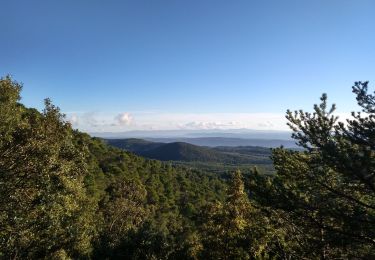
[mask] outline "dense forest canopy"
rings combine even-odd
[[[287,111],[287,119],[301,150],[273,149],[271,158],[276,171],[275,175],[264,175],[255,168],[244,176],[236,170],[229,179],[192,167],[181,166],[144,158],[108,145],[101,140],[75,130],[49,99],[45,100],[45,108],[42,112],[23,106],[20,102],[21,85],[8,76],[0,79],[0,258],[9,259],[247,259],[255,258],[296,259],[375,258],[375,96],[368,93],[368,82],[356,82],[353,91],[363,111],[356,113],[346,122],[340,122],[333,114],[335,107],[328,106],[326,94],[322,96],[320,105],[315,105],[313,113]]]

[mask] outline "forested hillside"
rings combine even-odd
[[[29,109],[18,103],[21,86],[8,77],[0,80],[0,131],[1,135],[0,150],[1,155],[0,166],[0,210],[0,255],[4,258],[100,258],[110,257],[147,258],[170,258],[188,253],[189,236],[195,228],[194,217],[202,207],[211,202],[225,200],[225,183],[216,176],[180,167],[174,167],[157,161],[145,159],[109,146],[102,141],[73,130],[60,113],[59,109],[46,100],[46,106],[42,114],[34,109]]]
[[[180,142],[164,143],[152,142],[140,139],[105,139],[106,142],[111,145],[125,150],[133,152],[144,157],[165,161],[201,162],[208,162],[235,165],[247,164],[260,165],[270,165],[273,163],[270,159],[272,149],[260,147],[206,147],[194,145],[188,143]]]
[[[326,94],[322,96],[320,104],[315,106],[314,113],[288,112],[287,117],[295,139],[303,149],[293,150],[278,148],[271,152],[276,171],[275,175],[262,175],[255,168],[245,176],[236,170],[229,179],[197,169],[144,158],[108,145],[103,141],[73,129],[56,107],[47,98],[43,112],[23,106],[20,102],[21,85],[7,77],[0,79],[0,258],[7,259],[258,259],[374,259],[375,252],[375,96],[368,93],[368,82],[357,82],[352,89],[364,113],[353,113],[353,117],[345,125],[333,116],[335,106],[328,107]]]

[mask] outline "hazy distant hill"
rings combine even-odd
[[[238,146],[236,147],[224,146],[213,147],[212,149],[223,152],[230,153],[235,153],[249,155],[255,155],[255,154],[259,156],[270,156],[270,150],[269,148],[254,146]]]
[[[146,140],[154,142],[170,143],[171,142],[183,142],[201,146],[217,147],[218,146],[229,146],[233,147],[242,146],[254,146],[272,148],[278,147],[282,145],[286,148],[295,148],[297,147],[294,140],[274,139],[251,139],[239,138],[217,137],[199,137],[197,138],[143,138]]]
[[[269,158],[271,152],[269,148],[257,147],[219,147],[213,148],[194,145],[188,143],[180,142],[167,143],[153,142],[140,139],[106,139],[107,143],[116,147],[130,151],[142,156],[149,158],[167,161],[201,162],[221,163],[230,164],[271,164],[271,160]]]
[[[206,140],[213,138],[222,138],[223,140],[232,141],[238,140],[239,141],[232,146],[245,145],[257,145],[262,142],[268,147],[269,144],[278,146],[285,143],[288,144],[288,141],[291,141],[291,131],[258,130],[246,129],[212,129],[210,130],[144,130],[121,132],[104,132],[90,133],[94,136],[102,138],[120,139],[129,138],[149,139],[151,138],[174,139],[174,141],[168,141],[171,142],[176,142],[176,139],[185,139],[180,141],[191,143],[187,140],[195,141],[193,140],[197,138],[210,138]],[[238,144],[238,142],[244,142],[245,139],[253,143],[242,144]],[[213,146],[226,145],[226,144],[215,143]],[[290,143],[294,146],[293,142]],[[267,142],[269,139],[270,143]]]

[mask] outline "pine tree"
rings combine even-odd
[[[252,221],[252,215],[254,211],[246,193],[244,189],[244,183],[240,172],[236,171],[233,175],[229,185],[227,199],[224,204],[216,203],[209,205],[203,213],[203,224],[201,230],[203,249],[202,254],[203,258],[214,259],[248,259],[251,257],[252,239],[253,233],[252,235],[251,227],[254,223]]]
[[[338,118],[333,115],[335,104],[328,108],[327,95],[323,94],[320,105],[314,105],[314,113],[306,113],[302,111],[286,112],[290,127],[294,131],[293,136],[304,151],[293,151],[280,148],[274,150],[272,155],[277,175],[271,179],[272,184],[264,195],[268,198],[261,203],[282,211],[286,221],[294,232],[290,233],[290,240],[294,246],[293,251],[302,256],[307,256],[324,259],[336,257],[373,257],[375,253],[375,152],[375,120],[375,96],[367,93],[367,83],[356,82],[352,90],[357,96],[358,104],[363,108],[364,116],[360,113],[353,113],[353,118],[346,123],[338,122]]]

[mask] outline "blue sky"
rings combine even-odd
[[[338,113],[346,113],[357,108],[350,88],[355,80],[369,80],[375,84],[374,66],[375,62],[375,1],[368,0],[274,1],[224,1],[218,0],[176,1],[96,1],[92,0],[70,1],[35,1],[0,0],[2,10],[0,18],[0,75],[10,74],[24,84],[23,101],[27,106],[42,108],[42,100],[49,96],[77,127],[85,131],[121,131],[141,129],[204,129],[223,128],[286,129],[283,117],[286,109],[310,109],[324,91],[328,94],[330,100],[338,105]]]

